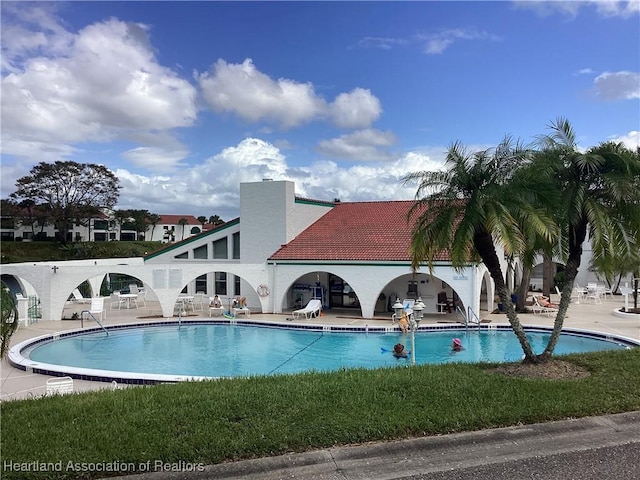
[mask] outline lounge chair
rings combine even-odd
[[[46,380],[46,390],[45,395],[50,396],[48,395],[64,394],[73,393],[74,387],[73,378],[66,376],[65,377],[53,378]]]
[[[552,313],[558,313],[558,307],[543,304],[540,302],[539,295],[535,295],[533,298],[533,302],[532,309],[534,314],[539,314],[543,313],[550,317]]]
[[[88,303],[92,300],[89,298],[85,298],[81,293],[77,287],[76,289],[74,289],[72,293],[72,297],[71,301],[75,303]]]
[[[295,310],[293,312],[293,319],[299,318],[302,314],[307,319],[319,316],[322,308],[321,300],[317,299],[311,299],[308,303],[303,309]]]

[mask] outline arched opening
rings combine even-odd
[[[374,311],[375,315],[385,316],[393,312],[393,304],[399,299],[403,304],[407,301],[414,301],[420,298],[425,305],[424,314],[456,314],[456,307],[462,305],[459,295],[453,286],[438,277],[426,273],[405,274],[397,277],[388,283],[379,294]]]

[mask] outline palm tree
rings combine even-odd
[[[155,228],[157,225],[161,220],[161,216],[155,213],[150,213],[147,217],[147,221],[152,225],[152,229],[150,241],[151,239],[153,242],[153,237]]]
[[[550,125],[551,133],[538,139],[542,148],[536,161],[540,171],[548,173],[548,180],[554,184],[561,198],[552,207],[562,231],[563,249],[566,253],[565,281],[552,335],[541,357],[545,359],[550,357],[556,345],[569,303],[574,283],[581,260],[583,243],[588,236],[591,243],[594,258],[630,255],[637,244],[640,227],[640,190],[637,185],[640,174],[639,156],[620,144],[610,142],[594,147],[583,153],[578,148],[575,134],[568,120],[560,118]]]
[[[207,218],[204,216],[201,216],[197,217],[197,219],[201,224],[203,230],[204,230],[204,226],[207,221]]]
[[[552,241],[555,227],[551,218],[535,206],[535,202],[527,201],[521,191],[536,195],[534,188],[522,188],[521,181],[527,180],[526,176],[515,182],[517,170],[530,161],[531,151],[519,144],[514,145],[508,136],[494,149],[468,154],[460,143],[455,143],[449,148],[446,158],[447,171],[421,172],[406,175],[404,183],[418,181],[417,200],[409,215],[418,215],[411,241],[412,266],[416,271],[425,260],[432,270],[436,254],[448,248],[453,268],[463,269],[481,258],[495,283],[498,295],[506,310],[507,316],[525,354],[525,361],[534,363],[538,361],[518,319],[507,290],[495,243],[502,246],[506,255],[520,255],[525,249],[525,239],[534,233]]]
[[[182,236],[181,240],[185,239],[184,238],[185,231],[185,227],[188,223],[188,221],[186,218],[182,217],[183,218],[180,218],[178,222],[182,227]]]
[[[218,215],[213,215],[209,217],[209,223],[215,226],[218,225],[225,223]]]

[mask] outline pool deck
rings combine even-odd
[[[571,304],[563,327],[593,331],[625,337],[640,341],[640,320],[636,318],[622,318],[612,315],[615,309],[624,306],[623,297],[618,296],[604,300],[601,304],[588,303]],[[53,377],[25,372],[11,366],[6,358],[1,363],[0,401],[38,397],[44,395],[46,379]],[[358,317],[357,312],[326,310],[320,318],[307,320],[296,320],[290,323],[354,326],[386,327],[391,325],[391,314],[380,315],[373,319],[363,319]],[[38,336],[82,328],[80,320],[63,320],[61,321],[40,321],[29,326],[19,328],[12,337],[12,345]],[[148,302],[147,307],[138,309],[107,310],[107,317],[103,323],[107,325],[152,322],[162,320],[159,316],[160,310],[158,303]],[[554,319],[543,314],[519,314],[520,321],[526,326],[552,326]],[[110,383],[74,380],[74,391],[79,392],[83,391],[114,388]],[[289,323],[292,314],[269,314],[253,313],[246,320],[253,320]],[[455,324],[458,317],[454,314],[437,315],[431,314],[423,318],[422,325],[447,323]],[[480,315],[483,321],[498,324],[509,324],[505,315],[485,312]],[[190,321],[197,318],[209,318],[206,312],[196,312],[188,317]],[[69,305],[69,309],[82,310],[86,305]],[[96,326],[95,322],[85,321],[84,328],[92,328]],[[244,314],[237,319],[245,320]]]

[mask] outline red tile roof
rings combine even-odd
[[[197,218],[192,215],[184,215],[164,214],[160,214],[161,219],[158,223],[161,225],[180,225],[180,219],[184,218],[188,221],[187,225],[193,225],[202,226],[201,222],[197,220]]]
[[[411,261],[409,250],[412,229],[407,219],[407,215],[414,201],[388,201],[384,202],[341,202],[287,244],[283,246],[268,259],[276,261],[280,260],[367,261]],[[435,260],[449,260],[448,252],[443,252]]]

